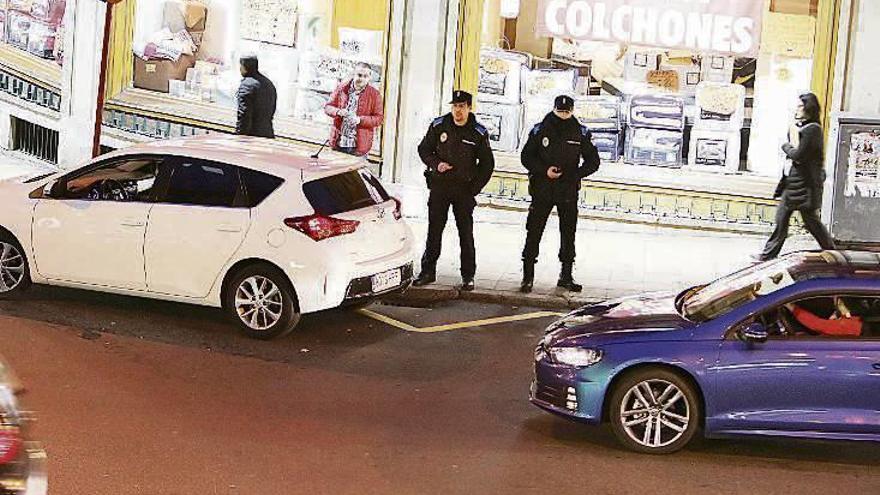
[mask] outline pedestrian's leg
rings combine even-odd
[[[781,201],[777,208],[774,230],[767,242],[761,256],[762,261],[772,259],[778,256],[788,235],[790,218],[793,212]]]
[[[559,259],[563,264],[568,263],[573,263],[576,255],[576,248],[575,244],[576,228],[578,217],[578,209],[577,202],[572,201],[557,203],[557,211],[559,216],[560,244]]]
[[[825,226],[821,222],[818,210],[811,209],[809,210],[799,210],[806,228],[817,241],[822,249],[827,250],[832,250],[836,249],[833,239]]]
[[[448,213],[450,203],[447,195],[431,191],[428,203],[428,231],[425,250],[421,264],[421,273],[427,275],[436,275],[436,264],[441,252],[443,232],[447,221]]]
[[[461,275],[464,282],[473,281],[476,269],[476,261],[475,244],[473,232],[473,215],[476,204],[475,198],[469,195],[467,195],[456,198],[452,204],[454,215],[459,234],[461,267]]]
[[[573,201],[557,203],[557,210],[559,215],[560,235],[560,245],[559,258],[562,265],[557,286],[575,292],[581,292],[582,286],[574,281],[573,274],[573,265],[575,257],[575,242],[576,226],[578,215],[578,211],[577,202]]]
[[[527,232],[525,244],[522,255],[522,259],[524,263],[536,264],[539,253],[539,247],[546,225],[547,220],[554,206],[552,202],[533,199],[530,205],[526,223],[526,230]]]

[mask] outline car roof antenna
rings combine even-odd
[[[328,138],[321,146],[318,151],[311,155],[312,160],[313,159],[318,159],[320,155],[320,154],[329,142]]]

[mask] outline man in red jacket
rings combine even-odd
[[[353,78],[340,84],[331,95],[329,102],[325,107],[325,113],[334,119],[329,144],[336,150],[355,155],[362,156],[368,154],[372,147],[375,129],[381,125],[384,118],[382,97],[378,90],[369,84],[374,72],[367,63],[357,63]]]

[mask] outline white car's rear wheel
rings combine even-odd
[[[285,335],[295,328],[300,318],[294,292],[285,276],[276,269],[266,265],[251,265],[241,270],[235,275],[227,286],[224,298],[225,306],[241,330],[251,338],[267,340]]]
[[[0,299],[9,299],[15,297],[27,289],[31,285],[31,281],[27,262],[23,250],[16,240],[7,235],[0,234]]]

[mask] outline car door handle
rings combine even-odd
[[[872,365],[875,370],[880,370],[880,363],[875,363]]]
[[[235,225],[224,224],[217,227],[217,231],[221,232],[234,233],[238,233],[242,231],[242,227]]]
[[[120,222],[122,226],[131,227],[143,227],[145,224],[145,222],[137,219],[131,218],[125,218]]]

